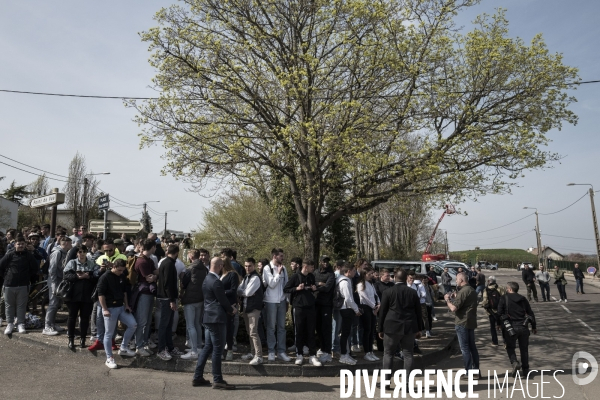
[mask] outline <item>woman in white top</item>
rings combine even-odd
[[[379,309],[380,301],[377,295],[374,287],[372,283],[374,275],[374,269],[370,266],[366,266],[363,270],[360,276],[357,286],[357,291],[359,295],[361,307],[363,312],[360,318],[363,326],[363,345],[365,354],[364,359],[368,361],[377,361],[380,359],[373,354],[373,343],[376,324],[376,315]]]

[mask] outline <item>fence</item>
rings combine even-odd
[[[587,268],[592,266],[597,268],[596,263],[590,262],[576,262],[568,261],[548,260],[548,266],[549,270],[553,269],[555,265],[558,265],[559,269],[569,271],[573,271],[575,263],[579,265],[579,269],[585,273],[583,274],[587,274]]]

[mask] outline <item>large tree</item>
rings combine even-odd
[[[563,65],[561,55],[549,53],[540,34],[529,43],[508,36],[508,24],[501,9],[497,15],[476,18],[471,31],[464,33],[453,24],[454,15],[479,1],[475,0],[183,0],[183,5],[160,10],[156,16],[159,26],[141,34],[153,53],[150,63],[159,71],[153,82],[160,99],[137,103],[137,122],[144,126],[141,145],[161,144],[166,148],[164,172],[189,181],[198,191],[215,179],[228,179],[260,190],[275,172],[289,186],[304,238],[306,257],[317,257],[323,231],[341,217],[367,211],[397,195],[451,197],[460,202],[461,197],[506,192],[524,171],[542,167],[559,157],[545,149],[547,132],[577,118],[567,107],[574,99],[566,94],[568,83],[578,79],[576,69]],[[325,209],[326,198],[333,192],[343,195],[336,209]]]

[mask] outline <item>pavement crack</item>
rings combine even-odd
[[[162,395],[162,399],[166,399],[166,390],[167,384],[166,380],[163,379],[163,384]]]

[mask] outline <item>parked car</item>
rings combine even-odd
[[[409,270],[414,270],[416,274],[421,274],[425,275],[427,272],[427,267],[432,266],[436,274],[437,282],[440,288],[439,292],[443,297],[444,291],[443,287],[441,284],[441,277],[444,267],[438,262],[410,261],[392,260],[376,260],[371,262],[371,264],[376,270],[389,269],[393,276],[393,271],[397,266]],[[456,272],[449,268],[449,272],[452,278],[451,286],[456,289]]]
[[[519,271],[523,270],[525,265],[528,265],[530,269],[535,269],[535,268],[533,264],[529,262],[520,262],[522,263],[518,264],[517,269]]]
[[[476,264],[483,269],[490,270],[497,270],[498,268],[497,264],[491,264],[490,262],[484,261],[480,261]]]
[[[462,268],[464,273],[471,269],[470,268],[466,263],[464,263],[457,261],[439,261],[438,264],[444,267],[448,267],[450,271],[450,269],[458,270],[458,268]]]

